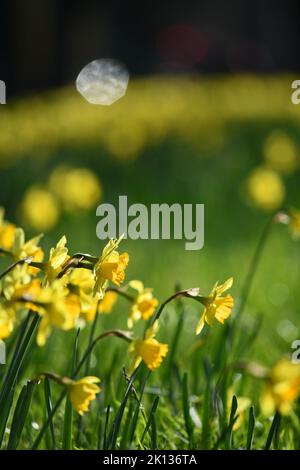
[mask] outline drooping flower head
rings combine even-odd
[[[196,328],[196,334],[199,334],[202,330],[205,324],[206,323],[211,326],[214,319],[223,324],[226,319],[230,316],[234,303],[232,296],[228,294],[224,296],[221,295],[229,289],[230,289],[233,283],[233,278],[229,278],[224,284],[219,285],[216,283],[208,297],[199,297],[200,302],[203,304],[205,308]]]
[[[145,288],[142,282],[137,280],[129,281],[129,286],[136,290],[137,292],[130,310],[128,321],[128,327],[132,328],[134,322],[140,319],[147,320],[152,316],[158,304],[158,300],[153,296],[152,289],[148,288]]]
[[[69,396],[73,407],[81,416],[89,410],[90,403],[95,399],[97,394],[101,391],[101,388],[96,384],[100,382],[100,378],[89,376],[76,381],[71,380],[67,387],[69,392]]]
[[[102,254],[97,262],[94,267],[95,284],[94,291],[94,295],[97,295],[99,299],[102,299],[108,282],[109,281],[118,286],[122,284],[125,278],[125,270],[128,264],[129,260],[129,256],[127,252],[120,254],[118,253],[117,249],[123,237],[121,237],[117,240],[110,240],[104,248]]]
[[[158,330],[158,323],[156,320],[151,327],[146,330],[145,336],[143,339],[139,338],[134,339],[129,347],[129,350],[132,354],[132,363],[130,369],[131,372],[137,368],[141,361],[144,361],[147,366],[150,370],[154,370],[160,366],[162,362],[164,357],[166,357],[168,350],[168,345],[159,342],[154,338]]]

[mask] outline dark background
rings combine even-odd
[[[245,71],[263,73],[273,73],[279,71],[300,71],[300,2],[296,0],[265,1],[259,0],[246,1],[236,0],[183,1],[173,0],[156,1],[96,0],[7,0],[1,2],[1,57],[0,78],[6,81],[8,95],[21,94],[57,86],[73,81],[82,67],[91,60],[102,57],[113,57],[125,62],[131,75],[155,73],[186,73],[192,72],[209,73]]]

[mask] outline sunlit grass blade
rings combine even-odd
[[[157,396],[154,401],[151,408],[150,412],[149,417],[142,435],[140,442],[143,443],[146,433],[148,432],[152,422],[152,418],[155,414],[158,406],[159,400],[159,396]]]
[[[50,433],[52,444],[52,448],[54,451],[57,447],[55,435],[54,426],[53,421],[51,417],[52,409],[52,400],[50,382],[48,378],[49,377],[45,377],[44,382],[44,392],[47,415],[49,418],[50,416],[50,424],[49,422]]]
[[[151,415],[151,448],[152,450],[156,450],[157,448],[157,427],[155,413]]]
[[[228,431],[226,437],[225,444],[225,448],[227,449],[231,449],[233,444],[233,427],[235,422],[237,418],[236,413],[237,412],[238,404],[237,399],[235,395],[233,395],[232,400],[230,414],[228,427]]]
[[[7,449],[12,450],[17,449],[26,420],[29,410],[33,393],[36,383],[32,381],[28,381],[26,385],[24,385],[21,391],[18,399],[16,405],[12,421]]]
[[[264,448],[264,450],[268,450],[270,449],[274,438],[276,433],[277,433],[279,428],[281,419],[281,415],[277,412],[276,412],[273,418],[271,425],[266,442]]]
[[[105,423],[103,435],[103,449],[106,450],[107,448],[107,438],[108,428],[110,412],[110,405],[108,405],[106,410]]]
[[[252,405],[249,410],[248,430],[247,437],[247,442],[246,449],[251,451],[253,442],[254,437],[255,421],[255,417],[254,408]]]

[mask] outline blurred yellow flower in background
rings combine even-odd
[[[61,202],[64,208],[68,210],[87,210],[93,208],[100,201],[102,194],[102,188],[99,180],[95,174],[90,170],[86,168],[70,168],[66,166],[61,166],[54,170],[49,180],[49,188],[57,197]]]
[[[281,177],[273,170],[263,167],[258,167],[250,174],[246,182],[247,195],[250,203],[259,208],[268,211],[277,210],[282,204],[285,197],[285,188]]]
[[[8,252],[11,248],[13,244],[15,232],[16,228],[15,225],[9,222],[4,219],[4,210],[1,206],[0,209],[0,249],[8,250]]]
[[[150,328],[146,330],[144,339],[137,338],[131,342],[129,347],[129,351],[132,355],[132,361],[130,369],[130,373],[138,367],[142,360],[143,360],[149,369],[153,370],[159,367],[166,356],[168,352],[168,345],[159,342],[155,339],[158,329],[158,322],[156,321]]]
[[[0,304],[0,340],[7,338],[12,333],[15,321],[16,321],[16,313],[14,308],[10,306],[8,302],[6,303]]]
[[[89,410],[90,402],[96,399],[96,394],[101,393],[101,388],[96,384],[100,383],[100,379],[92,376],[88,376],[81,379],[77,381],[70,381],[67,387],[69,392],[69,396],[73,407],[81,416]]]
[[[102,314],[110,314],[117,300],[118,295],[114,292],[109,291],[107,292],[106,292],[103,298],[99,303],[98,312]]]
[[[277,362],[270,372],[265,386],[260,398],[260,403],[262,411],[267,417],[273,414],[277,411],[284,415],[289,413],[292,410],[293,404],[300,395],[300,364],[293,364],[289,359],[282,359],[278,362]]]
[[[31,187],[25,194],[21,206],[21,216],[25,225],[35,230],[42,231],[47,231],[55,226],[59,218],[60,213],[58,204],[56,198],[46,189],[35,187]]]
[[[145,286],[141,281],[135,280],[129,281],[129,286],[136,290],[138,294],[135,297],[129,313],[128,323],[128,327],[132,328],[134,322],[140,319],[146,320],[150,318],[153,314],[159,302],[156,298],[154,298],[152,293],[152,289],[143,287]]]
[[[270,167],[283,173],[287,174],[291,173],[296,170],[299,165],[299,153],[297,147],[295,143],[287,134],[282,131],[274,131],[265,141],[263,149],[264,156],[265,160]]]
[[[296,209],[289,209],[288,214],[289,219],[288,226],[290,231],[293,238],[297,240],[300,239],[300,211]]]
[[[223,284],[219,285],[216,283],[208,297],[199,297],[200,302],[204,305],[205,309],[197,325],[196,330],[196,334],[199,334],[202,330],[205,324],[206,323],[211,326],[215,318],[218,321],[223,324],[224,322],[231,314],[234,303],[234,301],[231,295],[221,296],[224,292],[232,287],[233,282],[233,278],[231,277]]]

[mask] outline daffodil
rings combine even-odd
[[[262,411],[267,417],[273,414],[277,411],[283,415],[285,415],[291,412],[294,402],[300,397],[300,364],[294,364],[287,359],[281,359],[271,370],[266,380],[266,383],[260,399],[260,403]]]
[[[203,304],[205,308],[196,328],[196,334],[199,334],[202,330],[205,324],[206,323],[211,326],[214,319],[223,324],[226,319],[230,316],[233,307],[234,301],[231,295],[228,294],[224,296],[221,295],[229,289],[230,289],[233,283],[233,278],[229,278],[224,284],[219,285],[216,283],[208,297],[199,297],[199,301]]]
[[[77,381],[70,380],[70,382],[67,386],[71,403],[73,407],[81,416],[88,411],[91,401],[95,400],[96,396],[102,389],[97,385],[100,381],[100,379],[92,376],[88,376],[81,379]]]
[[[122,237],[117,240],[110,240],[103,250],[102,254],[97,262],[94,267],[95,285],[94,290],[94,294],[98,296],[100,300],[103,298],[104,294],[108,281],[110,281],[115,285],[119,286],[123,283],[125,276],[125,270],[128,264],[129,260],[129,256],[126,252],[119,254],[117,250],[118,246],[122,239]]]
[[[8,337],[9,337],[13,330],[15,322],[16,322],[16,312],[14,308],[9,303],[5,302],[0,304],[0,340],[4,339]]]
[[[38,346],[43,346],[51,332],[53,326],[64,330],[68,330],[75,327],[77,321],[80,313],[80,298],[75,294],[70,293],[61,280],[55,280],[50,286],[42,288],[39,294],[35,299],[30,301],[36,305],[38,313],[41,315],[42,319],[39,325],[37,340]]]
[[[132,328],[134,322],[140,319],[146,320],[150,318],[153,314],[158,304],[158,300],[154,297],[150,288],[145,288],[141,281],[134,280],[129,282],[129,286],[136,290],[137,294],[134,300],[130,310],[128,321],[128,327]]]
[[[116,293],[112,291],[107,291],[109,292],[105,292],[103,299],[99,302],[98,312],[102,314],[110,314],[117,300],[117,295]]]
[[[36,262],[38,263],[42,262],[44,257],[44,253],[42,249],[39,245],[40,240],[43,235],[39,235],[25,242],[25,234],[23,228],[16,228],[14,236],[13,244],[11,249],[11,253],[15,261],[21,260],[22,259],[31,258],[32,262]],[[28,273],[33,275],[38,273],[38,268],[31,266],[27,266]]]
[[[131,372],[137,368],[141,361],[144,361],[147,366],[150,370],[154,370],[160,366],[162,362],[164,357],[166,357],[168,350],[168,345],[159,342],[154,338],[158,330],[158,322],[156,321],[150,328],[146,330],[145,336],[143,339],[139,338],[134,339],[131,343],[129,347],[129,352],[132,353],[132,361],[130,371]]]
[[[57,278],[62,269],[64,264],[68,259],[68,249],[66,246],[67,240],[64,235],[58,242],[56,246],[50,250],[49,260],[45,263],[45,273],[46,271],[45,280],[46,282],[50,282]]]
[[[4,219],[4,209],[0,207],[0,249],[2,249],[6,251],[10,251],[12,247],[16,228],[15,225],[9,222]]]

